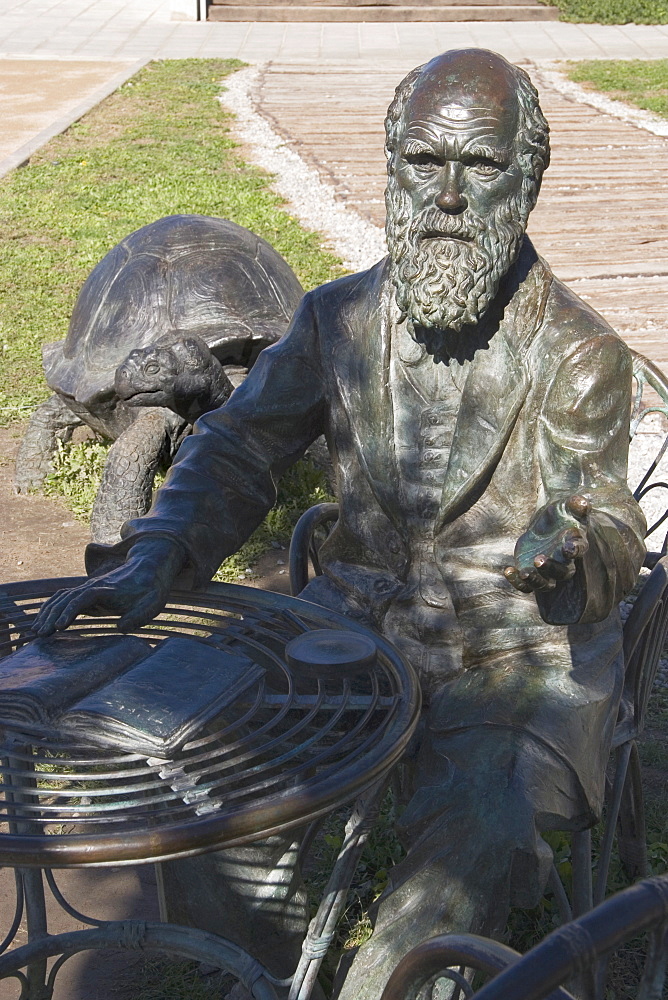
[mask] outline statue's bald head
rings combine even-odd
[[[398,87],[386,119],[388,170],[386,232],[397,304],[414,328],[460,331],[477,324],[495,299],[502,279],[520,254],[529,215],[538,195],[542,175],[549,159],[548,127],[540,109],[537,94],[527,75],[497,54],[479,49],[449,51],[410,73]]]
[[[526,179],[526,196],[535,204],[543,173],[549,162],[549,128],[540,108],[538,95],[527,74],[496,53],[481,49],[449,50],[408,74],[397,89],[385,122],[388,171],[393,173],[395,153],[402,135],[411,122],[422,120],[432,114],[444,115],[456,125],[458,119],[464,124],[477,123],[482,133],[495,125],[505,131],[510,128],[514,137],[514,152]]]

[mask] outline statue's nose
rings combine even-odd
[[[468,205],[467,199],[462,189],[463,178],[459,163],[447,162],[443,168],[440,179],[440,187],[435,199],[435,203],[442,211],[450,213],[458,213],[464,211]]]

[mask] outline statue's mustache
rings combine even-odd
[[[408,237],[413,241],[435,238],[452,238],[468,242],[475,241],[485,229],[483,222],[473,213],[466,211],[460,215],[449,215],[438,209],[431,208],[412,220]]]

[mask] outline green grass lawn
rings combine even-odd
[[[166,215],[191,212],[229,218],[267,239],[289,262],[307,290],[343,273],[339,260],[321,248],[321,237],[303,229],[269,187],[270,178],[241,159],[229,131],[231,117],[217,99],[223,78],[242,64],[232,60],[179,60],[152,63],[63,134],[53,139],[24,166],[0,180],[0,424],[27,418],[37,403],[49,395],[41,365],[41,345],[65,337],[74,301],[89,271],[120,239],[137,228]],[[278,506],[244,549],[225,564],[219,578],[233,580],[275,540],[286,543],[299,510],[328,497],[323,475],[304,465],[285,480]],[[97,441],[64,446],[45,492],[64,497],[76,516],[88,519],[108,445]]]
[[[133,230],[168,214],[190,212],[229,218],[267,239],[290,263],[307,289],[342,273],[337,259],[321,250],[320,237],[305,230],[283,209],[281,199],[270,190],[267,176],[240,159],[229,132],[230,117],[216,99],[222,78],[242,64],[221,60],[178,60],[152,63],[62,135],[53,139],[30,159],[29,163],[0,180],[0,421],[25,417],[48,393],[41,370],[41,344],[64,338],[74,300],[87,274],[112,246]]]
[[[540,0],[547,5],[557,7],[560,12],[560,20],[579,23],[624,24],[630,23],[645,24],[668,24],[668,0]]]
[[[642,60],[594,60],[568,64],[568,77],[586,88],[603,92],[606,96],[632,104],[644,110],[651,111],[668,118],[668,59],[646,61]]]
[[[307,459],[297,463],[284,474],[278,486],[276,505],[246,543],[234,554],[225,560],[213,579],[225,582],[237,582],[246,576],[245,571],[254,567],[261,556],[273,546],[288,547],[294,526],[302,513],[314,504],[333,500],[325,475]],[[44,485],[44,494],[63,499],[78,519],[88,522],[99,485],[110,444],[104,441],[89,440],[60,445],[54,463],[54,471],[47,478]],[[155,482],[156,489],[165,477],[159,474]]]

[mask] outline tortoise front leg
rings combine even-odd
[[[185,421],[163,407],[151,407],[139,411],[136,419],[113,444],[109,452],[91,515],[91,531],[93,541],[113,545],[120,540],[120,528],[125,521],[143,515],[150,507],[155,476],[161,464],[171,459],[179,433],[185,426]]]
[[[32,489],[40,488],[46,477],[52,470],[52,463],[56,450],[58,441],[67,442],[71,437],[74,429],[83,423],[56,393],[37,407],[30,420],[16,457],[14,486],[17,493],[27,493]]]

